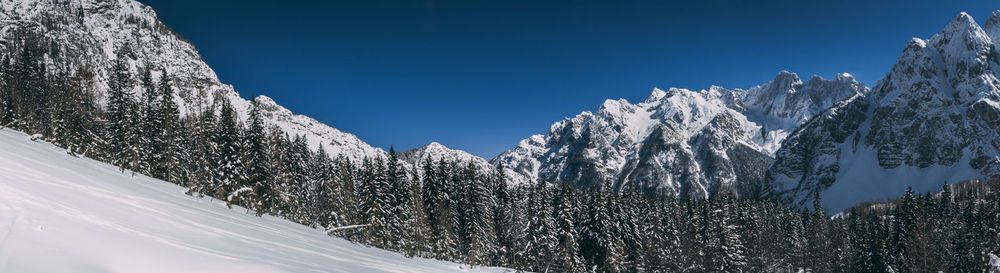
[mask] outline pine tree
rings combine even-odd
[[[215,167],[218,149],[215,143],[214,138],[216,131],[216,117],[213,106],[205,110],[199,115],[194,127],[194,133],[191,137],[192,157],[188,169],[192,170],[192,175],[190,179],[192,183],[191,188],[188,192],[195,192],[201,195],[212,195],[214,190],[213,183],[216,175],[215,171]]]
[[[650,226],[645,234],[649,246],[647,249],[649,259],[649,272],[679,272],[682,268],[680,231],[677,227],[678,220],[672,214],[680,209],[674,200],[667,200],[667,198],[661,197],[656,199],[653,206],[651,206],[651,212],[647,215]]]
[[[47,137],[51,136],[51,110],[50,99],[53,89],[47,76],[47,68],[44,59],[45,51],[44,47],[45,43],[44,36],[34,32],[18,32],[21,39],[14,42],[15,53],[10,85],[11,89],[11,96],[14,113],[13,127],[17,127],[29,133],[37,133]]]
[[[709,244],[705,246],[709,257],[709,262],[706,266],[716,272],[742,272],[746,262],[743,253],[743,246],[734,225],[732,225],[729,212],[731,208],[731,204],[728,197],[723,194],[717,194],[719,195],[717,200],[710,202],[711,211],[709,215]]]
[[[336,226],[350,225],[358,223],[357,210],[357,194],[355,186],[355,171],[354,164],[347,158],[341,154],[336,161],[336,182],[339,186],[339,190],[335,192],[338,196],[334,200],[334,211],[332,221]]]
[[[909,259],[908,254],[906,250],[911,233],[915,226],[916,222],[916,205],[912,188],[908,187],[904,194],[899,205],[895,211],[892,224],[892,231],[890,239],[890,251],[889,256],[892,268],[897,272],[908,272],[908,268],[906,264]]]
[[[637,189],[624,189],[620,196],[611,196],[614,200],[611,208],[613,217],[617,223],[615,233],[620,235],[624,244],[625,268],[628,271],[642,271],[646,266],[644,254],[645,252],[645,241],[640,236],[641,234],[638,215],[640,210],[639,206],[643,206],[645,199],[637,194]]]
[[[187,135],[186,128],[181,120],[178,106],[174,100],[173,90],[165,70],[162,72],[158,86],[160,98],[161,99],[157,100],[161,123],[161,128],[159,131],[160,138],[164,142],[162,154],[154,164],[154,174],[158,175],[168,181],[176,183],[182,183],[189,175],[189,171],[185,166],[184,162],[189,160],[190,153],[184,139]]]
[[[587,261],[589,266],[603,272],[620,272],[623,270],[624,256],[624,244],[621,240],[619,235],[614,233],[615,227],[612,217],[607,208],[611,207],[612,203],[606,192],[602,191],[591,194],[591,198],[589,198],[587,206],[588,212],[583,225],[580,242],[581,254]]]
[[[108,101],[108,116],[109,126],[108,130],[112,162],[122,170],[134,170],[138,167],[140,158],[139,148],[141,144],[138,128],[139,119],[138,114],[138,106],[131,91],[130,76],[125,60],[127,48],[122,48],[117,51],[108,84],[109,88]]]
[[[467,262],[473,265],[477,265],[488,261],[488,257],[494,253],[496,240],[493,223],[493,207],[495,203],[491,190],[487,183],[486,178],[476,173],[477,166],[470,160],[464,171],[465,184],[463,197],[465,198],[462,209],[464,218],[462,230],[464,229],[466,249],[465,253]]]
[[[360,207],[362,216],[368,226],[364,239],[366,243],[378,247],[384,247],[390,243],[386,240],[389,238],[388,221],[391,211],[391,199],[385,164],[382,158],[377,157],[373,160],[366,160],[363,169],[362,182],[360,190]]]
[[[98,121],[98,110],[94,103],[94,98],[90,95],[90,91],[92,74],[87,70],[79,68],[73,76],[60,75],[60,79],[64,82],[61,87],[64,91],[62,96],[55,98],[56,111],[54,115],[55,143],[66,148],[67,152],[74,155],[93,156],[98,156],[101,130]]]
[[[527,214],[528,220],[527,233],[525,239],[527,244],[523,251],[522,257],[528,258],[526,262],[528,266],[529,270],[541,272],[548,269],[556,259],[555,254],[555,250],[558,244],[557,231],[551,199],[552,196],[550,188],[546,186],[536,186],[531,189],[528,198],[528,203],[532,206]]]
[[[331,206],[334,195],[335,188],[334,177],[330,155],[326,152],[324,147],[321,145],[315,154],[309,158],[311,158],[309,166],[309,183],[307,195],[307,213],[310,224],[319,226],[325,228],[329,226],[332,209]]]
[[[245,137],[243,161],[246,167],[246,185],[252,188],[252,197],[243,199],[243,205],[249,209],[253,210],[260,216],[267,212],[271,204],[267,201],[273,199],[273,188],[268,184],[272,177],[271,171],[269,167],[269,161],[267,148],[269,147],[267,140],[265,128],[261,116],[259,102],[255,97],[251,102],[249,113],[248,126]]]
[[[0,75],[8,75],[4,77],[0,77],[0,129],[8,126],[12,126],[17,117],[15,113],[14,90],[13,81],[10,56],[6,54],[0,56]]]
[[[307,210],[309,201],[311,185],[309,179],[309,165],[311,153],[308,147],[307,140],[302,135],[296,135],[285,150],[286,153],[288,177],[290,180],[283,190],[284,202],[283,208],[290,213],[289,217],[295,222],[305,224],[309,224],[310,220],[308,217],[309,211]]]
[[[832,257],[827,254],[831,247],[829,240],[829,231],[826,226],[827,221],[825,211],[824,211],[819,193],[815,193],[813,199],[813,213],[807,216],[805,220],[806,224],[806,238],[808,250],[808,254],[806,258],[806,264],[813,270],[820,272],[830,272],[831,268]]]
[[[141,172],[154,177],[160,178],[164,178],[163,169],[156,165],[163,161],[166,142],[163,138],[163,130],[164,128],[159,99],[163,96],[158,94],[159,89],[155,85],[152,78],[151,71],[148,64],[141,77],[143,89],[143,101],[141,107],[143,114],[142,121],[139,129],[142,136],[142,148],[140,152],[142,159],[140,166]]]
[[[424,205],[429,223],[431,247],[430,245],[431,252],[436,254],[436,258],[443,259],[454,259],[457,254],[456,241],[454,236],[455,220],[451,197],[448,193],[451,192],[448,164],[442,160],[436,163],[429,157],[423,161],[423,183],[422,192]]]
[[[213,196],[225,200],[227,205],[231,205],[240,192],[248,192],[252,189],[243,185],[246,175],[244,174],[241,159],[242,152],[241,127],[240,123],[232,106],[228,101],[223,100],[221,105],[219,119],[213,135],[213,141],[216,148],[215,160],[213,165],[214,173],[212,187],[211,191]]]
[[[393,147],[390,147],[389,156],[386,169],[386,177],[387,183],[386,194],[389,199],[388,208],[391,212],[387,216],[385,227],[389,249],[400,249],[409,248],[411,243],[407,237],[408,230],[405,225],[412,213],[408,213],[410,209],[410,184],[404,168],[397,155]]]
[[[495,205],[493,209],[494,219],[494,226],[496,242],[496,247],[494,253],[494,258],[492,264],[500,265],[503,264],[510,264],[509,260],[515,249],[515,244],[514,233],[516,232],[515,223],[515,214],[519,213],[515,211],[514,200],[512,200],[510,187],[507,185],[502,165],[498,165],[492,176],[493,196],[495,201]]]
[[[580,247],[578,243],[579,237],[575,221],[578,213],[578,207],[577,196],[573,195],[573,191],[567,184],[561,184],[553,199],[556,240],[556,245],[553,251],[553,269],[562,272],[579,272],[584,270],[585,266],[582,260],[579,256]]]
[[[290,149],[291,144],[287,137],[282,133],[280,128],[272,127],[269,131],[268,141],[269,147],[267,150],[269,153],[269,166],[273,179],[271,186],[271,195],[260,195],[262,206],[266,211],[278,215],[288,215],[291,211],[288,205],[291,201],[291,197],[287,196],[293,191],[296,182],[294,179],[291,154]]]

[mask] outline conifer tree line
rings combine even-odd
[[[919,195],[909,191],[893,202],[864,204],[830,218],[817,201],[811,210],[797,210],[769,200],[737,199],[722,193],[701,200],[681,199],[665,194],[604,188],[576,189],[557,182],[527,185],[508,185],[501,169],[484,171],[472,164],[425,157],[410,170],[391,148],[387,156],[354,161],[342,156],[333,157],[321,148],[312,151],[305,136],[291,136],[264,123],[257,101],[252,102],[247,120],[241,120],[227,100],[217,100],[214,104],[181,117],[169,73],[148,64],[130,72],[128,47],[118,50],[106,83],[95,82],[94,72],[86,67],[57,72],[47,69],[59,53],[48,47],[43,36],[25,34],[23,39],[13,42],[0,61],[0,126],[16,128],[67,149],[69,153],[108,162],[124,172],[144,174],[189,188],[189,194],[212,197],[260,215],[269,214],[318,228],[359,243],[417,256],[462,262],[478,266],[498,266],[540,272],[988,272],[990,255],[1000,253],[1000,198],[996,181],[945,186],[940,193]],[[95,92],[104,83],[107,87],[106,105],[99,105]]]

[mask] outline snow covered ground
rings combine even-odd
[[[395,253],[353,244],[343,239],[327,236],[323,232],[271,216],[257,217],[240,208],[229,209],[219,200],[187,196],[184,188],[162,181],[139,175],[122,174],[115,167],[92,160],[70,156],[51,144],[32,142],[26,134],[3,128],[0,132],[0,272],[345,272],[504,272],[499,268],[484,268],[426,259],[411,259]]]

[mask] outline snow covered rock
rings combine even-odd
[[[959,14],[944,29],[929,40],[914,38],[907,44],[897,62],[870,92],[838,104],[805,124],[789,138],[778,152],[766,180],[774,189],[773,195],[791,204],[802,206],[810,204],[813,195],[819,192],[826,208],[837,212],[859,201],[896,196],[909,186],[920,192],[938,190],[942,184],[1000,174],[1000,130],[1000,62],[996,41],[992,40],[1000,30],[1000,12],[996,12],[989,18],[986,31],[966,13]]]
[[[830,80],[814,77],[804,83],[793,73],[782,71],[770,83],[747,90],[730,90],[715,86],[701,91],[672,88],[666,91],[654,89],[645,101],[635,104],[622,100],[608,100],[595,112],[586,112],[554,124],[546,135],[536,135],[522,141],[517,146],[493,159],[492,163],[503,166],[515,180],[534,182],[565,182],[579,187],[612,186],[617,188],[632,187],[648,191],[666,191],[682,196],[703,197],[716,190],[731,190],[742,194],[759,195],[765,171],[780,143],[800,124],[838,101],[866,92],[867,88],[847,74],[841,74]]]

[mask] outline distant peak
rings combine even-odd
[[[425,149],[448,149],[447,147],[437,142],[432,142],[424,146]]]
[[[796,82],[800,81],[800,80],[797,74],[795,73],[784,70],[781,70],[776,76],[773,81],[776,82]]]
[[[775,77],[768,85],[770,86],[770,90],[779,91],[788,91],[792,90],[794,85],[803,83],[802,82],[796,73],[793,73],[788,71],[782,70]]]
[[[664,91],[658,88],[653,88],[653,89],[650,94],[645,101],[647,103],[654,102],[660,100],[668,94]]]
[[[998,11],[994,11],[986,21],[984,25],[984,30],[991,39],[995,44],[1000,38],[1000,10],[996,10]]]
[[[845,72],[841,73],[836,74],[836,80],[844,80],[855,81],[855,76],[854,78],[852,74]]]

